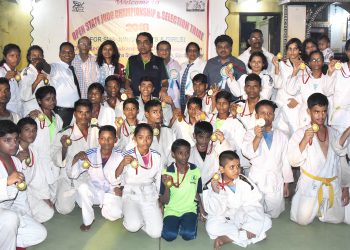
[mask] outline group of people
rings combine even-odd
[[[349,154],[350,116],[350,39],[345,44],[346,62],[335,61],[329,47],[329,39],[323,35],[318,42],[307,38],[303,43],[295,37],[286,43],[285,54],[273,55],[263,48],[263,33],[259,30],[253,30],[248,41],[250,47],[237,58],[231,55],[233,42],[228,35],[218,36],[215,41],[217,56],[205,62],[201,57],[199,45],[191,41],[186,47],[187,62],[181,65],[171,55],[171,44],[164,40],[156,45],[157,56],[152,53],[153,36],[146,32],[138,33],[136,42],[139,54],[130,57],[125,67],[119,63],[119,51],[114,41],[108,40],[101,44],[96,57],[90,53],[91,43],[89,37],[81,37],[77,43],[78,55],[70,42],[63,42],[59,49],[60,62],[50,64],[45,61],[43,49],[36,45],[29,47],[27,54],[28,66],[20,72],[17,68],[21,57],[21,50],[16,44],[5,45],[0,69],[0,244],[2,249],[25,248],[45,241],[46,230],[42,223],[51,219],[56,211],[61,214],[70,214],[77,204],[81,209],[82,217],[81,231],[89,231],[95,219],[93,206],[98,205],[104,218],[111,221],[121,219],[126,230],[133,232],[142,230],[151,237],[172,241],[179,235],[185,240],[196,239],[198,219],[204,221],[209,237],[214,240],[214,249],[220,249],[223,244],[233,243],[243,247],[264,239],[274,220],[285,210],[285,198],[293,195],[290,216],[291,220],[301,225],[307,225],[317,217],[322,222],[350,224],[349,188],[350,178]],[[289,185],[297,180],[295,191]],[[292,166],[297,170],[293,175]]]

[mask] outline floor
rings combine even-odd
[[[54,218],[45,224],[48,231],[48,237],[44,242],[37,246],[30,248],[30,250],[41,250],[45,249],[56,250],[81,250],[79,249],[90,250],[100,249],[107,250],[136,250],[140,249],[145,250],[206,250],[212,249],[213,243],[206,234],[204,224],[200,222],[198,228],[198,234],[197,239],[187,242],[179,238],[173,242],[167,242],[163,240],[149,238],[144,232],[140,231],[136,233],[129,233],[123,227],[121,220],[114,222],[109,222],[102,218],[98,208],[95,209],[96,219],[94,224],[89,232],[81,232],[79,228],[81,221],[81,211],[77,207],[71,214],[63,216],[59,214],[55,214]],[[289,209],[290,205],[288,201],[288,210],[283,213],[278,219],[274,219],[272,228],[268,233],[267,239],[254,245],[247,246],[249,249],[264,250],[296,250],[307,250],[311,249],[324,250],[346,250],[350,249],[350,226],[343,224],[334,225],[319,222],[317,219],[309,226],[300,226],[294,223],[289,220]],[[221,249],[241,249],[237,245],[229,244]]]

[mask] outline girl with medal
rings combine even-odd
[[[27,187],[27,193],[29,206],[34,219],[41,223],[48,221],[53,217],[54,213],[53,203],[50,198],[50,190],[44,174],[42,170],[41,162],[38,159],[38,152],[34,148],[32,144],[36,138],[37,134],[37,125],[36,121],[29,117],[25,117],[20,120],[17,125],[19,130],[19,150],[16,155],[16,156],[22,163],[23,172],[25,176]]]
[[[7,108],[11,111],[20,115],[22,114],[22,109],[20,100],[19,83],[21,80],[20,72],[16,70],[19,64],[21,59],[21,51],[18,45],[14,44],[6,44],[3,49],[3,59],[0,63],[0,77],[4,77],[9,80],[10,90],[11,95],[10,96],[10,100],[8,104],[7,103]]]
[[[134,134],[135,129],[138,124],[144,122],[137,119],[137,115],[139,112],[139,102],[134,98],[127,98],[123,103],[123,110],[125,118],[124,120],[116,120],[117,130],[117,135],[119,139],[118,142],[117,146],[122,150],[126,150],[128,145],[133,144],[133,140]]]
[[[251,71],[251,73],[254,73],[260,76],[262,83],[262,89],[260,95],[262,99],[269,99],[271,98],[274,85],[274,75],[271,76],[267,71],[268,66],[268,62],[266,57],[263,53],[259,51],[260,52],[253,52],[249,58],[248,67]],[[243,97],[245,100],[247,96],[244,90],[245,84],[245,80],[248,74],[243,74],[237,81],[234,76],[233,71],[226,67],[225,71],[228,76],[227,80],[227,84],[230,90],[235,97]]]
[[[168,241],[172,241],[176,239],[178,234],[186,241],[195,239],[197,234],[197,229],[198,211],[199,211],[201,220],[204,220],[206,214],[203,208],[200,195],[202,192],[202,183],[199,169],[194,164],[189,163],[190,149],[190,145],[186,140],[178,139],[172,145],[172,157],[176,160],[172,164],[165,169],[163,171],[160,193],[160,200],[164,206],[164,216],[163,223],[162,238]]]
[[[322,68],[324,64],[324,60],[323,55],[321,51],[316,50],[310,53],[309,58],[309,63],[310,71],[305,70],[300,73],[299,74],[301,61],[295,62],[293,66],[293,72],[291,76],[286,83],[286,90],[289,95],[293,96],[297,99],[300,99],[300,110],[298,124],[298,128],[303,127],[310,123],[310,117],[307,113],[307,100],[310,95],[317,92],[320,93],[324,93],[324,89],[327,84],[332,80],[329,76],[322,73]]]
[[[333,95],[331,99],[332,104],[329,108],[329,114],[328,121],[330,126],[337,128],[341,132],[345,130],[349,126],[350,122],[350,118],[349,114],[350,108],[350,101],[349,97],[350,93],[350,39],[345,43],[345,52],[347,60],[343,63],[339,61],[335,60],[331,61],[328,66],[328,75],[332,77],[335,81],[329,81],[326,86],[325,93],[328,96]]]
[[[18,128],[12,121],[2,120],[0,122],[0,226],[1,230],[0,239],[0,243],[1,249],[16,249],[16,247],[25,248],[38,244],[45,240],[47,232],[44,226],[38,222],[32,217],[27,198],[25,177],[22,171],[22,165],[19,159],[14,156],[18,150],[19,146],[18,132]]]
[[[63,122],[60,116],[54,113],[54,109],[56,105],[56,91],[54,87],[50,86],[43,86],[38,89],[35,94],[40,110],[34,110],[29,113],[29,116],[35,120],[37,125],[37,135],[35,140],[33,144],[34,149],[38,152],[38,156],[37,161],[41,163],[38,166],[40,172],[43,173],[46,182],[49,186],[50,191],[49,195],[43,191],[43,195],[45,193],[45,199],[48,199],[54,202],[56,198],[57,181],[59,176],[59,166],[54,163],[50,156],[50,151],[52,147],[54,140],[55,135],[62,129]]]
[[[279,108],[278,112],[276,114],[276,122],[279,122],[278,127],[286,133],[286,134],[291,135],[298,127],[299,122],[298,121],[300,107],[299,103],[301,102],[299,96],[293,96],[289,94],[286,89],[286,84],[288,80],[291,76],[293,72],[294,64],[298,63],[300,68],[299,74],[308,74],[305,72],[309,71],[308,67],[301,59],[301,51],[302,45],[301,41],[297,38],[292,38],[287,42],[286,47],[287,54],[284,59],[282,54],[280,59],[275,56],[272,61],[275,67],[275,73],[276,77],[274,83],[274,88],[277,90],[276,99],[274,100]]]
[[[115,113],[113,109],[107,105],[106,104],[102,104],[102,100],[104,92],[104,87],[99,83],[93,83],[88,87],[88,91],[87,95],[88,99],[92,104],[93,109],[92,110],[92,119],[96,119],[97,120],[97,124],[100,126],[108,125],[115,126]]]
[[[147,233],[151,238],[158,238],[161,236],[162,224],[162,214],[158,203],[159,189],[161,182],[161,171],[162,167],[159,153],[151,148],[153,137],[153,129],[149,124],[141,123],[136,126],[134,134],[135,147],[122,153],[117,162],[118,167],[115,172],[115,176],[123,188],[122,200],[123,224],[126,229],[131,232],[135,232],[141,229]]]
[[[266,232],[271,228],[272,224],[270,217],[264,213],[264,209],[261,203],[262,195],[256,185],[246,177],[240,173],[240,157],[233,151],[223,151],[219,157],[219,171],[214,174],[210,182],[204,187],[203,194],[203,201],[204,207],[208,214],[206,225],[206,230],[210,238],[214,240],[214,249],[219,250],[225,244],[233,243],[242,247],[258,242],[266,238]]]

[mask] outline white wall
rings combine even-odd
[[[331,5],[330,8],[330,28],[331,32],[330,36],[331,40],[331,46],[330,46],[334,52],[336,52],[340,53],[344,51],[344,45],[346,41],[347,16],[348,17],[349,17],[349,13],[347,11],[340,7],[336,7],[335,5]]]
[[[302,42],[305,38],[306,32],[306,29],[301,27],[306,27],[306,6],[292,5],[288,7],[288,36],[287,40],[288,40],[295,37],[300,39]]]
[[[32,44],[36,44],[42,46],[45,53],[45,57],[48,62],[53,62],[58,60],[58,55],[59,45],[63,42],[67,40],[67,11],[66,0],[42,0],[34,4],[33,13],[34,18],[32,22],[34,29],[32,33],[34,40]],[[224,34],[227,27],[227,25],[224,18],[228,15],[228,11],[225,5],[226,0],[210,0],[210,11],[209,16],[210,20],[209,25],[209,42],[208,46],[209,58],[210,58],[216,55],[214,43],[215,38],[219,35]]]

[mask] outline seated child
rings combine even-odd
[[[201,175],[202,183],[205,184],[210,180],[214,173],[218,171],[218,160],[219,154],[223,151],[228,150],[233,148],[227,141],[224,136],[223,132],[219,131],[213,132],[213,126],[208,122],[204,121],[200,121],[195,124],[194,129],[194,133],[195,145],[191,149],[190,157],[189,162],[193,163],[200,169]]]
[[[25,117],[20,120],[17,125],[20,133],[19,136],[19,150],[16,156],[22,163],[23,175],[24,173],[27,185],[27,194],[29,206],[34,219],[41,223],[48,221],[53,217],[54,213],[53,204],[49,198],[49,185],[46,180],[46,176],[42,170],[43,166],[39,158],[39,154],[34,148],[32,144],[36,138],[37,134],[37,123],[31,117]]]
[[[12,121],[5,120],[0,122],[0,243],[1,249],[8,250],[14,250],[18,247],[25,248],[38,244],[45,240],[47,233],[45,227],[33,219],[30,213],[30,209],[27,200],[27,193],[25,190],[25,178],[22,172],[22,165],[19,159],[14,156],[18,150],[18,135],[19,133],[18,128]]]
[[[154,91],[154,85],[151,78],[147,76],[140,78],[140,83],[139,87],[140,95],[137,99],[139,103],[139,112],[137,117],[139,121],[140,120],[144,121],[146,120],[145,115],[145,104],[149,101],[155,99],[159,100],[159,99],[152,96],[152,94]],[[174,104],[170,96],[164,96],[161,101],[161,106],[163,113],[163,124],[167,126],[168,126],[170,122],[173,115],[173,109],[176,109],[175,108]]]
[[[193,164],[188,162],[190,154],[190,145],[186,140],[178,139],[172,145],[172,157],[176,160],[162,172],[162,180],[160,190],[160,200],[164,205],[164,216],[163,223],[162,238],[168,241],[174,241],[179,234],[184,240],[192,240],[196,238],[197,232],[198,204],[201,217],[205,215],[202,205],[200,194],[202,193],[202,184],[199,169]]]
[[[95,219],[93,205],[100,205],[102,216],[110,221],[114,221],[122,217],[121,210],[121,196],[119,189],[115,189],[118,185],[115,175],[115,171],[117,167],[116,162],[122,152],[113,146],[117,140],[115,127],[109,125],[105,125],[100,128],[98,142],[99,140],[99,146],[95,148],[91,148],[84,152],[80,152],[74,156],[72,166],[67,169],[68,175],[72,178],[77,178],[84,172],[88,172],[88,181],[83,183],[78,187],[77,198],[77,202],[82,210],[83,223],[80,227],[81,231],[88,231]]]
[[[300,176],[297,185],[296,192],[292,200],[290,216],[291,220],[301,225],[309,225],[317,216],[321,222],[338,223],[344,222],[344,207],[349,203],[349,190],[348,186],[343,184],[343,177],[341,169],[340,158],[336,153],[335,147],[338,143],[339,132],[325,124],[327,116],[328,100],[326,96],[320,93],[314,93],[307,99],[308,109],[308,113],[311,119],[311,124],[297,130],[292,136],[289,142],[287,156],[290,164],[294,167],[300,166]]]
[[[272,224],[271,220],[268,215],[264,213],[263,205],[261,204],[262,196],[259,190],[250,180],[240,173],[240,161],[238,155],[233,151],[225,151],[220,154],[219,161],[220,166],[219,170],[219,174],[214,175],[211,181],[203,191],[203,202],[205,210],[208,214],[208,218],[206,224],[206,229],[210,238],[215,240],[214,245],[214,250],[219,250],[221,246],[228,243],[233,243],[245,248],[249,244],[258,242],[266,238],[266,232],[271,228]]]
[[[249,172],[249,178],[258,186],[259,190],[263,193],[264,197],[263,201],[265,212],[273,218],[277,218],[285,208],[284,197],[289,197],[289,183],[294,181],[291,167],[287,159],[287,150],[288,138],[283,132],[273,127],[274,114],[276,106],[274,102],[267,100],[262,100],[257,103],[255,107],[256,115],[256,119],[263,119],[265,124],[256,125],[253,129],[248,130],[245,135],[242,147],[242,154],[247,157],[252,165]]]
[[[20,118],[19,115],[7,109],[7,106],[11,98],[10,86],[9,81],[8,79],[4,77],[0,77],[0,120],[9,120],[15,123],[17,123]]]
[[[136,232],[141,229],[147,233],[151,238],[160,238],[163,224],[162,221],[162,214],[158,202],[162,168],[160,154],[151,148],[153,138],[153,128],[147,124],[141,123],[136,126],[134,133],[134,139],[136,146],[129,150],[125,151],[115,163],[118,167],[115,172],[115,176],[124,188],[122,194],[122,212],[124,217],[123,224],[126,229],[131,232]]]

